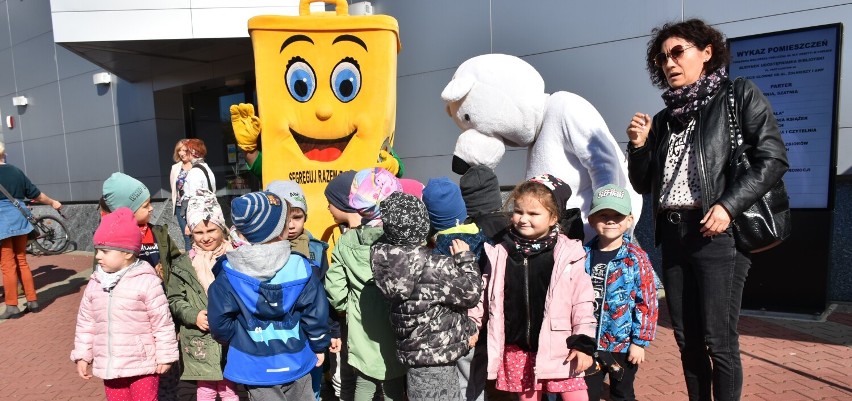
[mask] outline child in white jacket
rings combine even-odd
[[[130,208],[123,207],[103,217],[93,239],[98,265],[84,292],[77,318],[74,349],[70,355],[80,377],[88,381],[93,375],[103,379],[107,400],[149,400],[157,398],[159,375],[167,372],[178,359],[178,348],[174,325],[159,276],[150,264],[137,258],[141,248],[142,236]]]

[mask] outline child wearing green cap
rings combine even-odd
[[[121,207],[127,207],[133,211],[137,224],[143,236],[142,248],[138,257],[153,265],[163,280],[163,286],[167,288],[172,268],[175,263],[185,263],[184,267],[191,269],[191,263],[188,258],[184,257],[181,250],[170,236],[167,225],[156,225],[149,223],[153,209],[150,193],[146,186],[140,181],[124,173],[115,172],[104,182],[100,204],[102,214],[109,213]]]
[[[597,234],[585,247],[587,253],[585,270],[590,275],[595,296],[594,315],[598,323],[595,355],[602,372],[585,376],[590,401],[600,399],[604,377],[608,374],[610,379],[609,387],[612,399],[635,400],[633,384],[639,366],[645,359],[645,349],[655,337],[658,312],[657,295],[652,266],[644,250],[631,241],[629,231],[633,223],[630,195],[624,188],[610,184],[597,189],[594,193],[588,218],[589,224]]]

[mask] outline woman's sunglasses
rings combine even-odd
[[[684,47],[681,45],[677,45],[670,49],[669,53],[663,52],[656,55],[654,59],[655,64],[657,67],[661,67],[666,64],[668,58],[670,58],[677,63],[677,61],[683,54],[687,50],[691,48],[695,47],[695,45]]]

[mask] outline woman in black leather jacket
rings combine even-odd
[[[730,57],[722,34],[699,19],[655,27],[647,50],[646,67],[654,84],[665,91],[662,95],[666,107],[652,118],[645,113],[635,113],[628,127],[628,167],[631,184],[641,194],[651,194],[655,217],[655,241],[662,249],[664,283],[668,307],[680,352],[690,400],[740,400],[743,381],[737,327],[744,284],[751,261],[749,255],[737,249],[730,225],[732,218],[740,214],[779,181],[788,168],[785,148],[770,104],[756,85],[747,80],[730,81],[725,68]],[[731,154],[731,132],[728,124],[727,93],[729,85],[734,85],[735,103],[744,141],[754,147],[753,162],[748,173],[732,182],[726,174]]]

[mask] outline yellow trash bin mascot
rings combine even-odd
[[[397,20],[387,15],[349,16],[346,0],[337,0],[335,12],[310,13],[310,1],[301,0],[298,16],[255,16],[247,22],[254,50],[259,118],[250,103],[231,106],[232,123],[239,146],[246,152],[256,152],[259,132],[263,150],[262,175],[264,187],[274,180],[293,180],[302,185],[310,214],[305,227],[313,233],[319,234],[334,224],[327,210],[327,201],[323,192],[328,182],[341,172],[379,166],[397,173],[399,165],[388,152],[393,143],[396,105],[396,77],[397,55],[400,49]]]

